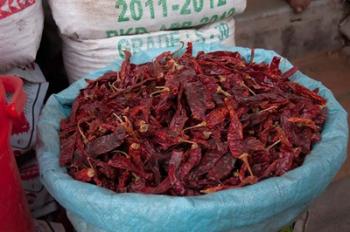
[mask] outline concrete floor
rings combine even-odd
[[[295,225],[294,232],[350,232],[350,201],[348,200],[349,196],[350,186],[350,177],[337,181],[332,183],[322,195],[313,202],[313,203],[304,214],[300,216]]]
[[[348,14],[349,10],[343,0],[313,0],[307,10],[300,14],[295,14],[285,0],[247,0],[247,8],[245,12],[236,17],[236,42],[239,46],[269,49],[273,50],[285,57],[292,58],[299,57],[312,52],[331,51],[339,49],[343,46],[343,41],[338,29],[338,25],[344,15]]]
[[[304,73],[312,78],[320,81],[326,86],[331,89],[333,93],[337,99],[349,113],[350,111],[350,56],[346,56],[340,50],[339,52],[317,53],[308,55],[292,60],[293,64],[294,64]],[[350,177],[350,153],[348,150],[348,158],[340,171],[336,177],[334,181],[339,180],[345,177]]]

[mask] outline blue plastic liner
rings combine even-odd
[[[61,205],[67,209],[69,218],[78,231],[138,231],[207,231],[272,232],[291,222],[307,207],[310,202],[322,192],[331,181],[345,160],[347,152],[348,134],[347,113],[336,100],[330,90],[317,81],[312,80],[298,71],[291,79],[311,89],[319,88],[320,94],[328,100],[329,115],[323,130],[321,142],[315,145],[310,155],[306,157],[304,164],[280,177],[274,177],[246,187],[218,192],[202,196],[188,197],[177,197],[161,195],[147,195],[131,193],[118,194],[91,184],[80,182],[73,179],[67,174],[66,169],[59,166],[59,124],[61,119],[65,118],[69,115],[72,103],[79,93],[80,89],[86,86],[85,80],[81,80],[74,83],[68,88],[60,93],[51,96],[44,107],[38,126],[39,140],[37,147],[37,152],[42,180],[47,189]],[[194,52],[221,50],[238,51],[245,59],[249,60],[251,55],[251,49],[207,44],[194,46]],[[132,61],[139,64],[149,61],[166,49],[157,49],[134,55]],[[274,56],[279,56],[274,52],[256,48],[254,62],[270,63]],[[121,61],[117,61],[109,67],[91,74],[88,78],[95,79],[107,71],[119,69]],[[280,67],[283,72],[288,70],[293,66],[283,57]]]

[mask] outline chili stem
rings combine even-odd
[[[165,92],[170,92],[170,89],[168,87],[162,86],[158,86],[155,88],[159,89],[159,90],[152,92],[149,96],[151,97],[157,94]]]
[[[140,144],[136,143],[133,143],[129,146],[133,149],[136,150],[140,149]]]
[[[178,141],[181,143],[188,143],[194,145],[192,144],[197,144],[197,143],[192,141],[181,138],[180,137]]]
[[[115,93],[117,90],[113,84],[114,83],[108,83],[109,86],[113,93]]]
[[[281,141],[282,140],[277,140],[277,141],[270,145],[267,149],[268,150],[272,149],[274,146],[278,145]]]
[[[225,82],[226,81],[226,77],[225,77],[221,75],[219,75],[219,82]]]
[[[139,132],[143,133],[147,132],[149,128],[149,123],[148,125],[145,121],[141,120],[139,127]]]
[[[120,153],[124,155],[128,158],[130,157],[127,153],[121,150],[115,150],[116,153]]]
[[[182,130],[185,131],[193,129],[202,127],[206,127],[207,125],[206,121],[204,121],[196,125],[189,127],[188,127]]]
[[[257,94],[255,92],[246,85],[244,84],[246,83],[242,83],[242,86],[246,88],[251,94],[255,96]]]
[[[87,157],[87,161],[90,167],[90,168],[94,170],[94,168],[90,160],[90,157]]]
[[[113,113],[113,117],[114,115],[117,119],[118,123],[123,124],[124,123],[120,116],[119,116],[115,113]]]
[[[80,126],[81,122],[80,120],[78,123],[78,130],[82,137],[85,144],[89,141],[88,140],[84,133],[83,132]]]
[[[265,109],[258,112],[259,113],[263,113],[263,112],[272,110],[278,108],[277,106],[272,106],[270,107]]]
[[[223,185],[221,184],[218,185],[213,187],[210,187],[206,189],[200,190],[201,193],[205,193],[206,194],[220,191],[221,189],[222,191]]]
[[[221,86],[219,86],[218,85],[217,90],[216,92],[222,94],[227,97],[231,97],[232,95],[229,93],[223,90]]]
[[[239,159],[243,161],[244,165],[246,165],[247,168],[250,174],[250,176],[254,176],[253,172],[252,172],[248,159],[248,155],[249,157],[248,153],[243,153],[242,155],[238,157]]]

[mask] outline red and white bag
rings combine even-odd
[[[0,0],[0,70],[4,71],[15,66],[24,66],[34,61],[40,44],[42,33],[44,19],[41,0]]]
[[[29,124],[28,131],[17,134],[11,136],[11,144],[15,154],[18,155],[23,154],[33,148],[36,142],[36,127],[40,112],[43,105],[44,101],[48,88],[48,83],[45,78],[39,66],[35,63],[31,64],[21,68],[16,67],[11,69],[4,72],[0,71],[0,74],[8,75],[12,75],[20,77],[23,81],[23,87],[26,94],[27,98],[24,110],[25,117]]]

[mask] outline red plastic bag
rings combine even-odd
[[[0,231],[26,232],[33,231],[33,226],[31,217],[23,191],[20,178],[14,156],[10,144],[10,133],[20,133],[23,131],[27,130],[28,123],[25,119],[23,112],[23,108],[26,100],[25,94],[23,90],[23,82],[17,77],[8,76],[6,77],[0,78],[0,158],[0,168],[1,172],[0,179],[0,219]],[[11,98],[10,102],[7,98]]]

